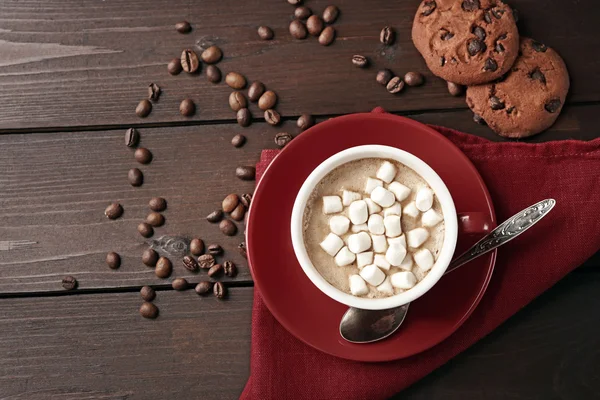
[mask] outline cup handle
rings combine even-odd
[[[494,227],[494,225],[490,219],[488,214],[480,212],[467,212],[465,213],[459,213],[458,218],[459,232],[467,234],[489,233]]]

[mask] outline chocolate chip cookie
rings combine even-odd
[[[550,127],[556,120],[563,106],[569,87],[569,78],[567,69],[562,59],[554,50],[539,42],[528,38],[521,38],[519,56],[509,72],[500,81],[478,86],[472,86],[467,89],[466,100],[468,105],[475,114],[483,119],[495,132],[504,137],[519,138],[530,136],[538,133]]]
[[[425,60],[430,70],[436,75],[447,81],[465,85],[471,85],[489,82],[500,77],[510,69],[518,54],[519,38],[518,32],[511,8],[498,0],[424,0],[419,7],[413,21],[412,36],[414,44]]]

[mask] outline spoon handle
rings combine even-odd
[[[545,199],[519,212],[498,226],[464,253],[450,263],[446,271],[448,273],[476,258],[512,240],[524,232],[543,218],[555,206],[556,202],[554,199]]]

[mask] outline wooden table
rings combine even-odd
[[[235,250],[243,235],[227,238],[203,218],[229,193],[252,192],[254,182],[240,182],[234,175],[235,166],[255,164],[262,148],[274,148],[273,136],[283,130],[297,135],[295,120],[301,112],[313,113],[320,121],[341,114],[371,110],[375,106],[428,123],[440,124],[494,140],[501,140],[485,127],[474,124],[463,99],[448,95],[444,82],[431,75],[410,41],[410,25],[419,0],[337,0],[342,13],[335,25],[339,37],[332,46],[322,47],[313,39],[294,41],[286,31],[294,8],[283,0],[125,1],[71,0],[0,1],[0,340],[0,399],[230,399],[238,397],[249,374],[250,323],[253,286],[246,264]],[[600,257],[596,256],[471,349],[397,397],[405,399],[550,399],[588,399],[600,397],[600,295]],[[557,49],[570,68],[572,87],[566,108],[554,127],[529,141],[573,138],[587,140],[598,137],[597,123],[600,110],[600,59],[596,27],[598,6],[594,0],[513,0],[521,15],[520,31]],[[167,222],[155,235],[201,236],[207,243],[220,243],[240,268],[238,277],[226,280],[230,294],[228,301],[199,297],[192,291],[176,292],[139,261],[146,244],[135,230],[152,196],[163,196],[168,199]],[[237,125],[227,101],[231,88],[207,82],[203,75],[168,76],[165,64],[185,48],[201,48],[213,43],[221,47],[226,55],[218,65],[224,73],[237,70],[251,81],[260,80],[279,95],[278,107],[286,122],[276,128],[266,125],[253,105],[254,123],[246,129]],[[136,166],[131,150],[123,145],[124,130],[132,126],[140,129],[143,145],[154,153],[152,164],[142,167],[146,180],[141,188],[131,188],[126,179],[128,169]],[[412,70],[426,72],[427,84],[393,97],[374,81],[376,70],[386,67],[400,73]],[[153,322],[139,317],[140,286],[156,286],[161,317]],[[146,97],[148,83],[157,82],[164,90],[148,119],[137,118],[134,112],[137,102]],[[398,32],[396,45],[384,49],[377,40],[382,26],[391,24]],[[102,213],[111,201],[121,201],[126,211],[121,219],[109,222]],[[179,116],[178,104],[186,96],[198,104],[198,111],[192,119]],[[108,269],[103,259],[109,250],[119,252],[124,260],[119,270]],[[362,71],[349,63],[353,53],[369,56],[373,66]],[[256,27],[266,24],[275,30],[275,41],[258,41]],[[67,292],[60,285],[65,274],[79,279],[79,290]],[[177,34],[173,25],[184,18],[191,22],[194,30],[188,35]],[[245,147],[236,150],[228,141],[239,132],[249,137]],[[176,259],[173,277],[185,276],[195,283],[200,276],[187,273]],[[320,13],[331,1],[306,1],[312,9]]]

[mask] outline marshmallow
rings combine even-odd
[[[423,226],[428,227],[433,227],[435,226],[443,220],[443,217],[434,210],[430,209],[424,213],[421,220]]]
[[[401,220],[399,216],[395,215],[389,215],[384,218],[385,234],[389,237],[396,237],[402,234],[401,224]]]
[[[361,197],[360,193],[355,192],[351,191],[343,190],[342,195],[342,203],[344,206],[348,206],[353,202],[361,199]]]
[[[385,161],[381,166],[377,172],[376,177],[387,183],[390,183],[394,178],[396,174],[397,170],[397,168],[391,163],[387,161]]]
[[[378,287],[377,285],[377,290],[382,293],[389,295],[393,295],[394,293],[390,278],[386,277],[384,281]]]
[[[406,233],[408,245],[412,248],[417,248],[423,244],[429,237],[429,233],[427,229],[423,228],[416,228]]]
[[[323,213],[325,214],[329,214],[336,213],[342,211],[343,208],[341,198],[338,196],[324,196],[323,199]]]
[[[380,254],[376,254],[374,257],[374,261],[373,264],[382,269],[389,271],[391,265],[386,259],[384,255]]]
[[[356,259],[358,268],[361,269],[365,266],[373,263],[374,253],[372,252],[363,252],[356,255]]]
[[[396,215],[400,216],[402,215],[402,211],[400,203],[396,202],[392,205],[393,206],[384,209],[384,216],[392,215]]]
[[[409,196],[411,192],[410,188],[398,182],[394,181],[388,185],[388,190],[390,190],[395,196],[397,201],[401,201],[400,202],[404,200]]]
[[[415,202],[410,202],[409,204],[405,206],[403,210],[403,214],[412,218],[416,218],[419,214],[419,210],[417,208],[415,204]]]
[[[363,252],[367,250],[371,247],[371,239],[369,234],[365,232],[359,232],[359,233],[351,235],[347,238],[348,247],[350,251],[356,254]]]
[[[388,238],[387,240],[389,245],[396,244],[398,244],[405,248],[407,247],[406,242],[406,238],[404,234],[401,235],[395,238]]]
[[[335,263],[339,266],[341,267],[346,266],[351,264],[355,261],[356,257],[357,256],[353,253],[349,251],[348,247],[344,246],[337,254],[335,257]]]
[[[386,189],[382,187],[376,187],[371,194],[371,199],[376,203],[382,207],[389,207],[393,205],[395,201],[395,197],[393,193]]]
[[[368,179],[367,177],[367,182],[365,187],[365,191],[367,194],[371,194],[373,190],[377,187],[381,187],[383,186],[383,182],[381,180],[369,177]]]
[[[423,249],[414,253],[414,261],[422,271],[427,271],[431,269],[434,264],[434,259],[432,253],[427,249]]]
[[[407,254],[402,262],[399,267],[400,268],[404,270],[410,271],[412,269],[413,265],[413,260],[410,254]]]
[[[368,283],[373,286],[377,286],[383,282],[386,276],[384,272],[383,272],[375,265],[371,264],[366,266],[360,271],[359,275]]]
[[[330,233],[320,244],[321,248],[327,252],[330,256],[334,257],[337,253],[344,245],[343,240],[338,236],[332,233]]]
[[[373,214],[378,213],[383,209],[372,200],[369,198],[367,197],[363,199],[367,204],[369,214]]]
[[[348,210],[348,215],[351,221],[354,225],[358,225],[367,222],[368,218],[368,211],[366,202],[362,200],[358,200],[351,203]]]
[[[386,239],[384,235],[371,235],[373,250],[374,252],[379,253],[383,253],[387,250],[388,246]]]
[[[357,233],[363,231],[368,231],[368,227],[367,224],[362,224],[358,225],[353,225],[351,226],[351,230],[353,233]]]
[[[368,227],[370,232],[374,234],[381,235],[385,234],[385,228],[382,216],[378,214],[374,214],[369,217],[368,222]]]
[[[351,294],[355,296],[361,296],[366,294],[370,291],[369,290],[367,286],[366,283],[361,276],[357,275],[351,275],[349,278],[349,282],[350,290]]]
[[[390,245],[386,253],[385,257],[390,264],[394,266],[400,266],[405,257],[407,253],[406,249],[400,245],[394,244]]]
[[[392,275],[391,276],[391,282],[392,286],[397,288],[404,289],[411,289],[418,282],[415,276],[412,272],[406,271],[398,272]]]
[[[417,193],[415,200],[415,204],[418,209],[423,212],[428,210],[432,207],[434,192],[429,188],[425,187],[420,189]]]
[[[348,232],[350,225],[350,220],[343,216],[332,216],[329,221],[330,231],[339,236],[340,236]]]

